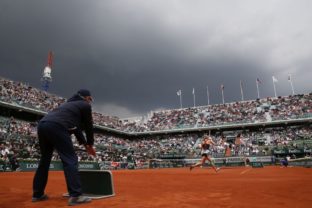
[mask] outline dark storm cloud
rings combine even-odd
[[[227,1],[148,1],[141,0],[125,1],[112,0],[106,1],[95,0],[91,1],[64,1],[56,0],[52,1],[32,0],[27,1],[8,0],[0,2],[0,68],[1,76],[28,83],[39,88],[41,74],[46,63],[48,50],[53,50],[54,60],[52,71],[53,81],[50,87],[50,92],[67,97],[81,87],[88,88],[94,93],[96,109],[106,114],[123,116],[141,115],[151,110],[165,108],[179,108],[179,99],[176,92],[182,90],[184,107],[193,106],[192,88],[195,88],[197,105],[207,105],[206,87],[209,86],[211,103],[222,103],[220,85],[225,84],[225,102],[240,100],[240,79],[243,83],[245,99],[256,99],[256,78],[260,78],[264,83],[260,86],[261,97],[273,96],[272,74],[280,79],[276,89],[281,96],[290,94],[287,74],[292,73],[297,91],[304,94],[310,91],[309,81],[307,77],[311,76],[311,46],[310,42],[311,32],[309,26],[311,2],[307,1],[277,1],[269,5],[255,1],[239,1],[234,4]]]

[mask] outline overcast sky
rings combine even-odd
[[[260,79],[262,83],[259,87],[261,97],[274,96],[272,76],[277,77],[276,90],[278,95],[283,96],[291,94],[291,88],[287,78],[290,73],[296,93],[311,93],[312,61],[312,1],[308,0],[214,0],[49,0],[0,0],[0,77],[28,83],[32,86],[41,88],[40,80],[44,68],[47,64],[47,57],[49,50],[53,51],[54,57],[52,71],[53,80],[48,91],[63,97],[69,97],[80,88],[90,89],[95,99],[94,110],[108,115],[115,115],[122,118],[147,114],[150,110],[180,108],[180,102],[176,92],[181,89],[183,107],[193,107],[193,98],[192,89],[195,88],[196,105],[207,105],[207,85],[209,90],[211,104],[222,103],[220,85],[224,84],[225,103],[241,100],[239,80],[242,80],[245,99],[252,100],[257,98],[256,79]]]

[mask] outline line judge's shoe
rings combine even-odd
[[[70,197],[68,201],[68,205],[71,206],[77,205],[90,202],[91,200],[92,199],[86,196],[81,196],[83,195],[76,197]]]
[[[48,196],[45,194],[44,194],[40,197],[32,197],[32,202],[35,202],[44,201],[48,199]]]

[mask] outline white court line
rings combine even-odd
[[[243,171],[239,174],[241,175],[244,174],[252,169],[248,169]]]

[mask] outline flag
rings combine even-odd
[[[272,76],[273,83],[274,82],[278,82],[278,80],[274,77],[276,76]]]
[[[193,88],[192,93],[194,96],[195,92],[195,89]]]
[[[291,74],[289,74],[288,77],[288,81],[291,82],[292,81],[291,78]]]
[[[224,89],[224,85],[222,83],[221,88],[222,92]]]
[[[258,78],[256,80],[258,84],[262,84],[261,80]]]
[[[178,92],[177,90],[177,95],[180,96],[181,96],[181,90],[179,90]]]

